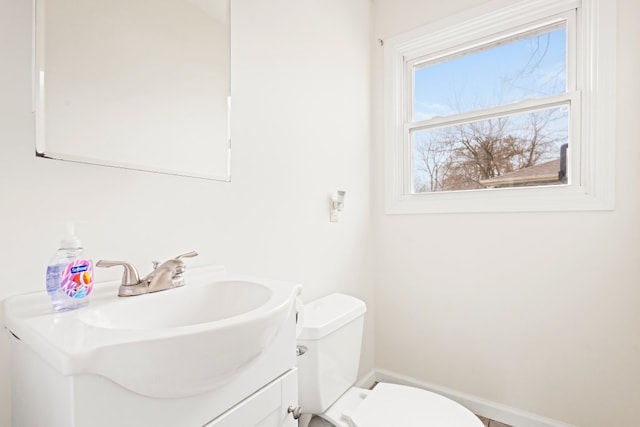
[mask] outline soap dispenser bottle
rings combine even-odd
[[[93,287],[93,262],[85,255],[81,242],[75,234],[75,227],[73,223],[67,223],[67,236],[61,240],[60,247],[52,257],[47,268],[46,277],[46,288],[51,299],[54,311],[58,312],[70,310],[86,306],[89,301],[88,297]]]

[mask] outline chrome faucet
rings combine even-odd
[[[194,250],[166,261],[162,264],[154,263],[154,270],[141,279],[140,278],[136,269],[132,264],[121,261],[115,261],[99,260],[96,264],[97,267],[109,267],[121,265],[124,269],[122,280],[117,296],[134,296],[179,287],[184,285],[184,274],[186,267],[185,262],[180,258],[193,257],[199,255]]]

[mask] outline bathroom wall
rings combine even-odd
[[[383,195],[382,86],[382,47],[373,51],[374,136],[373,173],[376,240],[376,367],[406,375],[425,382],[582,427],[637,426],[640,413],[640,264],[637,259],[640,252],[640,190],[640,147],[638,143],[640,100],[640,55],[638,51],[640,5],[632,0],[618,0],[616,163],[615,211],[595,212],[416,215],[385,215]],[[375,0],[374,37],[383,39],[479,4],[480,0]]]
[[[2,279],[0,283],[0,297],[44,289],[44,270],[51,254],[57,247],[67,219],[85,219],[90,222],[79,227],[79,235],[94,258],[131,260],[142,272],[151,268],[151,260],[168,258],[195,248],[201,256],[188,260],[189,265],[221,264],[232,270],[303,283],[305,301],[339,290],[365,298],[370,309],[361,368],[363,373],[373,369],[373,305],[370,254],[370,131],[369,127],[370,5],[368,0],[311,0],[303,2],[287,0],[233,0],[233,53],[232,184],[42,159],[34,156],[34,123],[31,111],[31,1],[0,0],[0,51],[3,59],[0,69],[0,181]],[[10,405],[8,349],[4,338],[0,340],[0,425],[10,425]],[[347,191],[345,209],[338,223],[329,223],[329,196],[339,188]],[[120,272],[100,269],[96,274],[98,280],[117,279]]]

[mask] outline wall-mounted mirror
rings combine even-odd
[[[34,103],[36,115],[36,155],[43,157],[226,181],[230,180],[229,106],[230,102],[230,37],[229,0],[36,0],[35,31]]]

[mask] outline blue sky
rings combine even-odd
[[[415,119],[420,120],[504,104],[519,101],[524,99],[551,95],[564,92],[566,83],[566,28],[560,28],[549,32],[434,64],[415,70]]]

